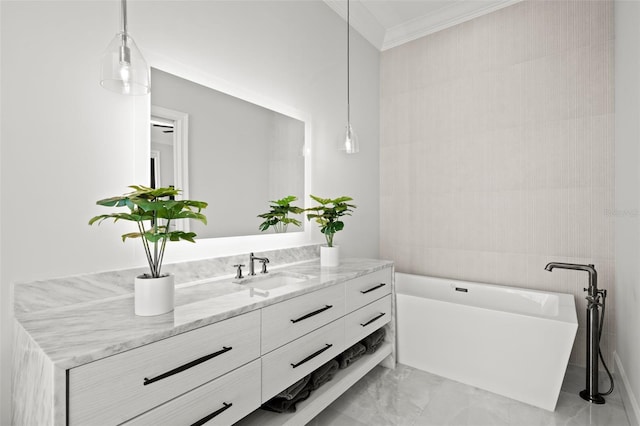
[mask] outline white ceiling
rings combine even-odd
[[[350,22],[352,27],[377,48],[382,51],[402,44],[491,12],[515,3],[521,0],[350,0]],[[345,0],[324,0],[326,4],[346,20],[347,4]]]

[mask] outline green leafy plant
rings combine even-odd
[[[176,230],[171,231],[170,227],[172,220],[185,219],[193,219],[198,220],[206,224],[206,216],[200,212],[209,204],[203,201],[179,200],[172,199],[182,191],[172,187],[155,189],[142,186],[128,186],[135,191],[119,196],[115,196],[97,201],[96,204],[109,207],[127,207],[130,211],[98,215],[89,220],[89,225],[100,223],[107,219],[131,221],[137,223],[138,231],[122,235],[123,242],[129,238],[141,238],[151,273],[143,275],[148,278],[161,278],[161,269],[167,241],[176,241],[183,240],[194,242],[195,233]]]
[[[313,219],[320,225],[321,231],[325,236],[328,247],[333,247],[334,234],[344,229],[344,223],[339,219],[343,216],[350,215],[357,206],[346,202],[354,200],[350,197],[344,196],[334,199],[325,199],[310,195],[310,197],[320,205],[306,209],[308,211],[313,213],[306,214],[309,221]]]
[[[291,195],[278,200],[270,201],[270,211],[256,216],[265,219],[260,225],[259,229],[264,232],[270,227],[273,227],[276,233],[286,232],[288,225],[292,224],[296,226],[301,226],[301,222],[294,218],[289,217],[289,214],[300,214],[304,212],[304,209],[290,204],[298,199],[296,196]]]

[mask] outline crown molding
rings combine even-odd
[[[489,4],[478,8],[478,2],[468,1],[455,2],[448,6],[437,10],[431,14],[419,17],[397,26],[391,28],[386,31],[384,41],[380,50],[386,50],[428,35],[462,23],[512,5],[522,0],[497,0]]]
[[[385,29],[364,5],[359,1],[352,1],[350,7],[350,26],[364,37],[370,43],[379,50],[381,50],[385,39]],[[343,19],[347,21],[347,6],[345,0],[325,0],[323,1]]]
[[[452,0],[450,5],[441,8],[427,15],[421,16],[386,30],[377,20],[361,0],[352,0],[350,22],[351,26],[376,48],[381,51],[389,49],[459,24],[517,3],[523,0],[496,0],[488,2],[468,1],[460,1]],[[346,0],[323,0],[327,5],[346,21]]]

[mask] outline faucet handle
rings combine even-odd
[[[242,273],[242,267],[246,266],[243,264],[235,264],[237,265],[232,265],[237,268],[236,277],[234,278],[239,279],[245,278],[244,277]]]
[[[266,259],[260,260],[260,262],[262,265],[261,273],[263,274],[267,274],[268,273],[267,268],[267,263],[269,263],[269,260],[265,258]]]

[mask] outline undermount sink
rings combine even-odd
[[[260,290],[268,290],[293,284],[304,282],[311,278],[310,276],[299,274],[283,272],[277,272],[264,275],[260,275],[241,279],[237,279],[232,282],[243,286]]]

